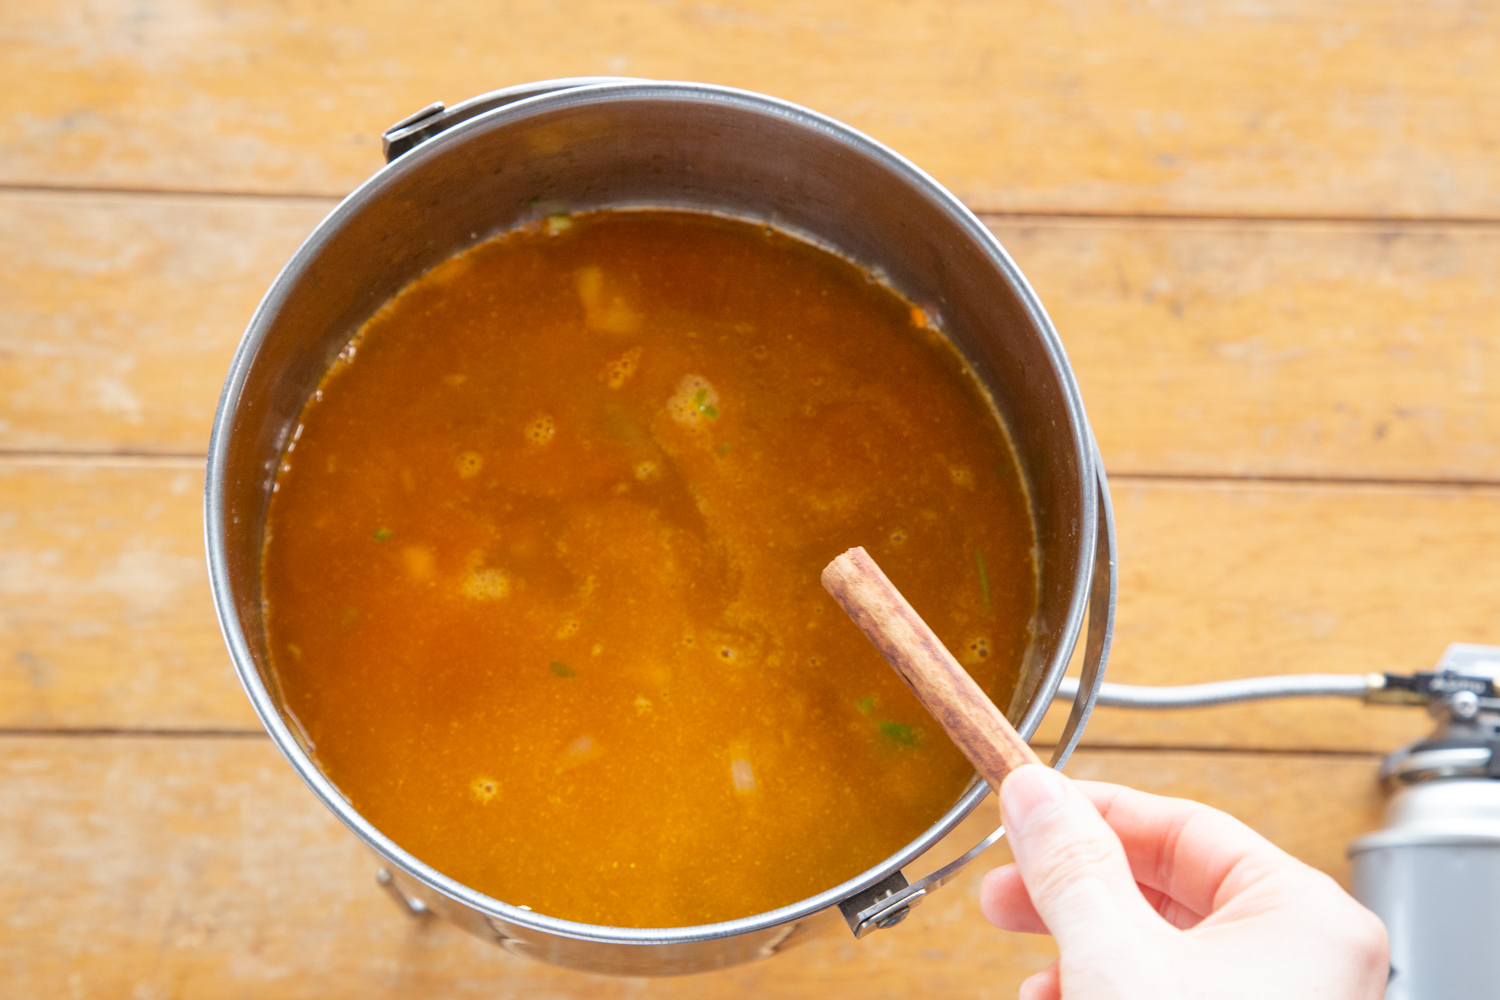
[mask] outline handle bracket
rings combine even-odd
[[[382,134],[382,149],[388,164],[432,137],[460,123],[492,110],[528,98],[556,91],[599,84],[641,81],[622,77],[576,77],[533,82],[489,92],[464,101],[448,109],[442,102],[436,102],[390,126]]]

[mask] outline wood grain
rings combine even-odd
[[[0,317],[0,449],[205,453],[215,405],[235,347],[255,307],[283,263],[332,204],[294,201],[9,193],[0,196],[0,231],[26,237],[0,240],[0,297],[8,304]]]
[[[10,124],[0,139],[0,183],[342,195],[379,166],[379,130],[434,100],[457,101],[490,89],[534,79],[600,73],[708,81],[765,91],[834,115],[894,146],[981,210],[1227,215],[1500,217],[1500,137],[1497,10],[1493,1],[1417,5],[1390,0],[1132,3],[1116,0],[1063,4],[1034,0],[1004,4],[825,1],[703,4],[696,0],[413,5],[387,0],[359,4],[186,0],[144,7],[129,0],[10,0],[0,44],[0,116]]]
[[[380,166],[378,131],[416,108],[527,80],[588,72],[705,80],[769,92],[833,114],[897,148],[989,217],[1058,322],[1113,476],[1121,546],[1121,605],[1111,680],[1171,684],[1278,672],[1418,670],[1452,640],[1500,643],[1500,601],[1491,582],[1500,559],[1500,158],[1500,0],[1054,2],[579,0],[501,4],[215,0],[9,0],[0,23],[0,560],[0,913],[0,978],[6,998],[465,997],[1006,997],[1056,955],[1050,940],[997,934],[976,913],[977,879],[1007,857],[1002,843],[895,929],[858,941],[837,933],[762,964],[675,981],[597,979],[530,964],[439,923],[410,922],[373,886],[374,859],[321,808],[261,735],[226,659],[207,593],[200,538],[201,455],[226,366],[249,314],[281,264],[332,203]],[[1198,799],[1231,811],[1301,858],[1347,881],[1346,843],[1379,823],[1375,756],[1427,730],[1423,713],[1321,700],[1155,714],[1099,709],[1070,773]],[[934,853],[939,864],[989,832],[984,808]],[[1225,476],[1307,479],[1275,486]],[[1062,729],[1055,710],[1038,742]]]
[[[1049,938],[1002,934],[984,923],[977,910],[977,883],[985,870],[1009,860],[1002,843],[898,926],[857,942],[841,928],[768,961],[719,973],[669,980],[611,979],[566,972],[516,957],[442,923],[419,923],[401,914],[373,883],[376,861],[305,789],[265,739],[0,738],[0,856],[28,860],[10,867],[0,891],[7,932],[0,936],[0,965],[12,1000],[52,1000],[57,997],[213,998],[272,996],[282,998],[389,997],[584,998],[889,997],[934,996],[1013,997],[1021,980],[1056,956]],[[1373,758],[1231,754],[1084,752],[1069,767],[1074,776],[1129,783],[1149,791],[1193,796],[1238,815],[1293,854],[1347,882],[1343,844],[1380,823]],[[938,849],[941,859],[957,854],[987,833],[994,814],[982,808]]]
[[[1120,605],[1107,679],[1123,683],[1170,684],[1286,673],[1412,672],[1432,667],[1450,641],[1500,645],[1500,595],[1490,583],[1500,551],[1500,490],[1485,488],[1302,486],[1236,482],[1178,483],[1118,480],[1112,486],[1119,535]],[[1366,707],[1341,699],[1303,699],[1220,708],[1157,712],[1100,709],[1090,721],[1085,740],[1094,745],[1290,746],[1391,749],[1428,731],[1431,725],[1420,710]],[[1061,731],[1061,706],[1056,706],[1039,739]]]
[[[1108,677],[1124,683],[1181,683],[1276,673],[1411,671],[1431,666],[1450,640],[1500,644],[1500,599],[1488,583],[1500,558],[1500,490],[1485,488],[1302,486],[1241,483],[1176,483],[1121,479],[1114,483],[1121,565],[1119,622]],[[0,461],[0,728],[254,728],[255,722],[227,662],[209,601],[201,552],[199,469],[186,465],[99,464]],[[1157,714],[1100,709],[1088,727],[1086,742],[1097,744],[1387,751],[1427,731],[1422,712],[1319,699]]]
[[[822,584],[903,680],[991,788],[998,792],[1008,774],[1022,765],[1042,763],[1035,753],[863,548],[854,547],[832,560],[821,573]]]
[[[1060,327],[1111,472],[1493,481],[1500,477],[1500,347],[1492,319],[1500,313],[1500,227],[1076,221],[990,221],[1039,291]],[[253,308],[281,265],[330,204],[242,199],[0,193],[0,232],[26,233],[26,240],[0,240],[0,360],[0,449],[201,453],[230,357]]]
[[[1050,220],[1045,223],[993,221],[991,226],[1034,284],[1061,331],[1110,474],[1176,474],[1500,481],[1500,228],[1361,225]]]
[[[202,465],[195,461],[141,463],[0,461],[0,728],[260,729],[236,680],[216,625],[207,582],[201,523]]]

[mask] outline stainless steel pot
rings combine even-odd
[[[839,886],[777,910],[711,925],[658,929],[605,927],[552,918],[493,899],[444,876],[398,846],[357,813],[317,767],[282,711],[266,655],[260,571],[263,528],[272,486],[290,431],[326,368],[361,324],[398,290],[443,259],[492,236],[549,213],[643,205],[702,210],[763,222],[814,241],[874,270],[936,320],[992,394],[1012,437],[1029,490],[1037,539],[1040,596],[1034,636],[1009,715],[1026,737],[1036,732],[1090,612],[1083,682],[1053,763],[1060,767],[1080,737],[1103,673],[1114,609],[1115,563],[1108,493],[1081,399],[1056,331],[1026,280],[982,223],[934,180],[888,148],[825,116],[762,95],[699,84],[592,78],[543,82],[499,91],[445,110],[437,104],[393,127],[385,136],[389,163],[335,208],[298,250],[269,289],[241,341],[220,400],[210,446],[205,502],[207,552],[217,614],[238,674],[273,741],[322,802],[389,863],[384,879],[415,909],[436,911],[516,953],[587,971],[641,975],[705,971],[768,956],[843,915],[856,937],[893,924],[1002,834],[999,830],[962,858],[910,887],[900,871],[956,826],[988,793],[977,778],[939,821],[896,854]]]

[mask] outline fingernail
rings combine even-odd
[[[1026,765],[1013,772],[1003,783],[1001,791],[1002,819],[1010,834],[1023,834],[1035,819],[1047,813],[1065,798],[1066,792],[1063,776],[1051,768],[1043,765]]]

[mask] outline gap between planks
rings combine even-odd
[[[59,728],[0,727],[0,739],[51,738],[72,739],[76,738],[183,739],[269,739],[267,732],[262,729],[203,728],[195,729],[100,727]]]
[[[1260,486],[1341,490],[1354,489],[1394,490],[1417,489],[1435,489],[1462,492],[1480,492],[1500,487],[1500,479],[1429,479],[1243,475],[1111,471],[1106,469],[1111,485],[1176,485],[1227,488]],[[121,452],[0,450],[0,467],[78,467],[203,470],[206,460],[205,454],[170,452]]]
[[[0,740],[45,738],[67,740],[73,739],[192,740],[269,740],[267,732],[260,729],[183,729],[103,727],[89,728],[37,728],[9,727],[0,729]],[[1221,756],[1296,757],[1335,760],[1379,762],[1385,754],[1364,751],[1337,750],[1314,748],[1278,748],[1151,744],[1091,744],[1085,741],[1074,751],[1092,756],[1148,753],[1157,754],[1191,754]],[[1034,744],[1033,749],[1045,762],[1056,747],[1049,744]]]
[[[206,455],[195,453],[125,451],[121,452],[92,452],[0,450],[0,466],[9,465],[23,467],[92,467],[178,469],[202,470],[206,462]]]
[[[979,219],[995,225],[1035,223],[1132,224],[1179,224],[1297,226],[1331,226],[1356,228],[1405,229],[1461,227],[1468,228],[1500,228],[1500,216],[1393,216],[1328,214],[1319,215],[1117,212],[1110,211],[1066,212],[1034,210],[974,210]],[[350,193],[287,192],[238,190],[56,185],[0,183],[0,194],[35,195],[64,198],[75,196],[208,200],[217,199],[270,202],[285,201],[326,204],[331,208]]]
[[[270,202],[285,201],[324,203],[331,208],[348,194],[331,194],[288,192],[264,192],[237,190],[145,188],[0,183],[0,194],[55,196],[61,198],[73,196],[106,196],[132,198],[186,199],[199,200],[225,199]]]

